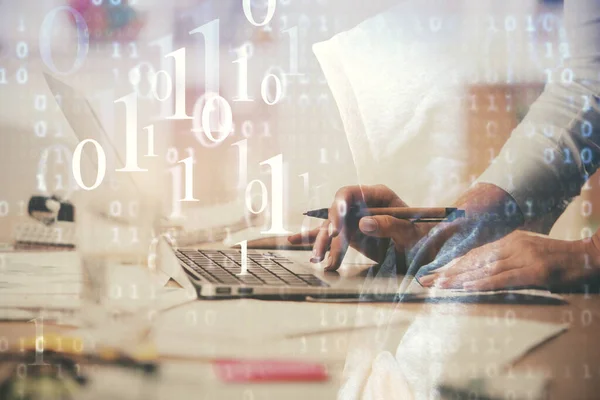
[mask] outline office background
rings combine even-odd
[[[340,185],[386,183],[411,204],[444,206],[456,198],[492,160],[551,74],[567,54],[560,2],[518,1],[428,1],[424,2],[315,0],[277,1],[277,12],[268,27],[255,27],[245,18],[240,1],[191,0],[167,2],[136,0],[126,4],[119,1],[2,1],[0,7],[0,216],[21,215],[31,193],[51,193],[69,197],[77,194],[69,162],[75,144],[69,128],[44,87],[41,71],[52,72],[41,53],[50,54],[56,70],[65,71],[76,65],[78,33],[69,12],[57,12],[51,24],[43,23],[58,6],[79,7],[90,21],[89,49],[81,58],[81,66],[61,77],[84,93],[93,103],[116,146],[124,148],[124,111],[113,101],[136,90],[139,94],[139,129],[153,122],[163,171],[154,177],[167,210],[174,207],[171,167],[188,155],[194,156],[194,189],[198,202],[183,205],[185,211],[239,201],[242,196],[238,141],[248,139],[247,181],[266,178],[270,171],[259,163],[281,153],[284,161],[285,223],[292,227],[301,222],[300,210],[327,205]],[[363,75],[362,94],[377,100],[363,120],[387,121],[385,104],[411,104],[411,112],[399,113],[392,125],[378,125],[376,144],[371,149],[377,159],[361,159],[361,142],[347,135],[347,121],[343,120],[312,47],[396,5],[396,15],[404,13],[402,39],[397,42],[393,54],[386,54],[384,42],[372,41],[373,59],[349,52],[343,56]],[[221,94],[232,107],[235,131],[217,147],[192,130],[194,121],[159,118],[167,102],[156,101],[149,92],[148,70],[173,69],[164,56],[168,46],[172,51],[186,46],[186,99],[189,114],[205,92],[204,45],[200,37],[187,32],[218,18],[220,26],[219,65]],[[580,199],[574,202],[552,231],[557,237],[574,239],[596,231],[600,214],[592,196],[599,184],[593,176]],[[242,45],[253,53],[248,62],[248,92],[255,102],[235,102],[239,88],[237,56]],[[273,106],[261,101],[261,82],[271,72],[284,82],[283,99]],[[286,30],[297,26],[298,75],[289,75],[291,34]],[[374,22],[353,29],[358,38],[379,37]],[[251,2],[257,16],[267,9],[267,0]],[[382,82],[401,82],[402,92],[389,92]],[[119,37],[109,30],[123,29]],[[120,7],[121,14],[109,14]]]

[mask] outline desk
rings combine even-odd
[[[530,370],[544,371],[551,379],[549,389],[550,399],[588,399],[597,398],[600,390],[600,293],[564,295],[568,303],[563,305],[534,305],[468,304],[461,305],[460,311],[461,315],[494,317],[503,318],[508,315],[517,318],[553,323],[569,323],[570,327],[566,332],[532,350],[512,365],[513,370],[525,373]],[[303,384],[253,385],[225,385],[216,381],[207,363],[199,360],[194,362],[185,361],[190,370],[196,371],[208,380],[204,386],[213,396],[202,397],[193,392],[182,394],[184,398],[199,398],[214,399],[229,398],[249,400],[295,398],[302,399],[309,398],[318,399],[335,397],[344,365],[338,362],[326,364],[333,379],[324,383]],[[0,337],[6,337],[9,343],[18,343],[19,337],[31,337],[35,331],[32,323],[20,322],[0,322]],[[410,303],[401,305],[391,304],[381,304],[386,307],[397,307],[402,310],[426,313],[444,313],[451,309],[442,304],[422,304]],[[22,218],[16,218],[7,222],[0,231],[5,236],[0,236],[8,242],[10,230],[5,229]],[[45,332],[62,331],[69,328],[45,324]],[[356,304],[348,303],[344,306],[355,310]],[[243,393],[251,389],[253,398]],[[321,307],[329,307],[325,302]],[[340,331],[339,335],[349,334]],[[164,361],[176,361],[171,358]]]
[[[460,312],[468,315],[504,318],[508,314],[520,318],[536,320],[541,322],[570,323],[571,327],[565,333],[539,346],[526,354],[511,367],[526,374],[529,369],[542,370],[551,378],[549,399],[595,399],[600,391],[600,348],[599,344],[600,330],[600,295],[565,295],[569,303],[564,305],[556,306],[524,305],[496,305],[476,304],[464,305]],[[233,398],[244,399],[244,391],[252,390],[253,399],[310,398],[318,399],[335,397],[343,367],[342,363],[331,363],[327,365],[332,377],[329,382],[309,384],[245,385],[225,385],[215,381],[203,387],[214,396],[203,397],[193,392],[187,393],[186,398]],[[17,341],[19,336],[32,336],[32,323],[1,322],[0,332],[11,341]],[[204,379],[213,380],[209,365],[199,362],[186,362],[188,371],[194,371]],[[441,305],[431,304],[402,304],[400,308],[408,310],[423,312],[437,311]],[[46,325],[46,332],[59,331],[66,328]],[[354,303],[347,307],[357,307]]]

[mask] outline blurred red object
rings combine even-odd
[[[95,5],[89,0],[70,0],[68,5],[81,15],[87,24],[90,40],[101,41],[128,41],[135,40],[145,23],[143,16],[128,4],[128,0],[121,0],[119,4],[115,5],[109,0],[103,0],[100,5]],[[76,25],[75,18],[71,14],[71,21]]]

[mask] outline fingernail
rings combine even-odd
[[[450,279],[446,277],[439,277],[439,278],[435,280],[434,286],[438,288],[444,288],[446,282]]]
[[[334,228],[333,224],[330,223],[328,227],[328,235],[329,237],[333,237],[334,232]]]
[[[327,260],[326,265],[324,269],[326,271],[330,271],[332,267],[333,261],[333,259],[329,253]]]
[[[310,260],[311,263],[316,264],[321,262],[322,261],[322,257],[318,257],[315,250],[313,250],[312,253]]]
[[[292,244],[292,239],[291,241],[292,236],[288,236],[287,239],[290,244]]]
[[[431,274],[433,275],[428,275],[418,278],[419,283],[424,286],[429,286],[435,279],[435,275]]]
[[[376,220],[372,218],[366,217],[361,219],[359,223],[359,227],[362,231],[367,232],[373,232],[377,230],[378,229],[378,225]]]

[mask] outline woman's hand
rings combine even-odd
[[[420,283],[425,287],[433,286],[444,288],[463,288],[467,290],[492,290],[510,287],[541,286],[546,287],[563,286],[574,283],[598,273],[600,256],[600,242],[598,231],[592,238],[575,241],[567,241],[552,239],[548,236],[522,231],[516,231],[499,240],[474,249],[430,274],[419,278]]]
[[[352,207],[404,207],[408,206],[391,190],[382,184],[372,186],[350,186],[339,189],[329,210],[329,219],[323,223],[321,227],[306,233],[293,235],[288,238],[292,244],[299,244],[305,242],[313,243],[313,253],[310,261],[314,263],[322,262],[329,248],[329,256],[324,270],[336,270],[340,265],[349,246],[353,247],[368,257],[378,262],[382,262],[388,248],[390,238],[394,243],[396,252],[402,254],[419,240],[427,231],[425,224],[414,224],[409,221],[397,219],[390,216],[369,216],[358,219],[346,213]]]

